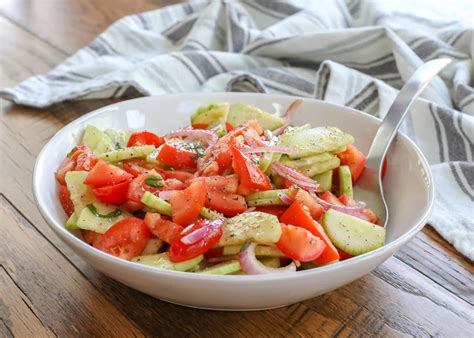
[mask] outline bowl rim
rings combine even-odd
[[[418,157],[430,183],[428,189],[428,204],[425,213],[409,231],[387,244],[377,249],[362,255],[353,257],[349,260],[341,261],[334,264],[330,264],[313,269],[304,270],[297,273],[283,273],[256,275],[217,275],[193,273],[161,269],[155,267],[139,264],[110,255],[91,246],[66,229],[63,224],[55,220],[54,215],[51,211],[46,210],[41,203],[39,177],[39,168],[44,161],[43,156],[54,140],[62,134],[70,132],[84,121],[101,114],[111,109],[118,109],[114,106],[126,103],[128,104],[137,101],[153,100],[165,96],[172,99],[184,98],[188,96],[241,96],[266,97],[277,101],[281,99],[295,99],[299,98],[318,103],[316,104],[330,106],[347,111],[373,121],[380,123],[380,119],[364,112],[349,107],[316,99],[286,95],[239,92],[186,92],[188,93],[166,94],[147,96],[118,102],[93,110],[70,122],[55,133],[42,148],[36,159],[32,176],[34,197],[38,209],[43,218],[56,235],[69,246],[75,246],[80,248],[104,263],[127,269],[159,275],[164,275],[172,278],[207,281],[234,282],[242,283],[258,281],[264,281],[299,278],[314,276],[330,271],[340,270],[350,265],[367,262],[373,257],[401,246],[415,236],[426,224],[434,206],[435,190],[431,169],[424,155],[416,144],[405,134],[398,132],[397,137],[400,137],[412,147]],[[75,253],[85,260],[82,255],[72,248]]]

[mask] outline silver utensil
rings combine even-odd
[[[416,71],[407,81],[400,91],[383,120],[375,136],[367,157],[365,169],[353,189],[355,199],[363,201],[375,212],[379,219],[378,224],[385,227],[388,223],[389,215],[387,205],[384,197],[381,174],[383,161],[388,150],[403,120],[415,99],[419,96],[432,79],[435,76],[447,65],[451,62],[451,59],[443,58],[429,61],[419,68]]]

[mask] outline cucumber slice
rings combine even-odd
[[[347,148],[347,146],[343,146],[341,147],[331,151],[332,154],[338,154],[344,152]]]
[[[313,164],[313,165],[308,166],[299,168],[302,172],[311,177],[336,168],[339,167],[340,163],[340,159],[338,157],[334,156],[328,161],[322,162]]]
[[[324,214],[322,223],[327,234],[334,245],[338,248],[352,255],[360,255],[376,249],[384,245],[386,232],[385,228],[368,222],[364,220],[340,212],[333,209],[330,209]]]
[[[333,173],[331,169],[320,174],[316,175],[312,178],[319,184],[321,189],[324,191],[330,191],[332,187],[332,185]]]
[[[224,275],[234,273],[241,271],[241,266],[238,260],[230,260],[232,261],[223,262],[207,268],[199,272],[205,274],[209,274]]]
[[[78,217],[76,213],[74,212],[68,219],[66,222],[65,227],[65,228],[69,230],[73,230],[78,229],[77,224]]]
[[[144,145],[146,146],[141,146],[129,147],[122,149],[107,152],[99,155],[98,158],[111,162],[116,162],[128,159],[134,158],[145,157],[149,154],[153,152],[156,148],[152,145]]]
[[[130,213],[122,210],[121,214],[117,217],[105,218],[99,217],[94,214],[89,208],[85,207],[80,213],[77,220],[77,227],[81,229],[93,231],[99,233],[104,233],[113,225],[119,221],[126,218],[133,217]],[[105,215],[114,211],[118,208],[114,206],[107,205],[97,202],[93,204],[96,209],[98,213]]]
[[[147,191],[146,191],[142,197],[141,200],[142,203],[151,208],[154,209],[161,214],[172,217],[171,205],[169,203]]]
[[[221,122],[226,121],[230,106],[228,102],[223,102],[219,103],[212,103],[201,107],[196,110],[191,116],[191,124],[199,124],[216,125]]]
[[[335,127],[319,127],[315,128],[300,130],[302,129],[289,129],[279,137],[280,145],[294,148],[294,153],[289,155],[290,159],[294,159],[332,151],[352,143],[354,142],[354,138],[350,135],[343,132],[339,129]]]
[[[223,234],[216,246],[241,245],[246,242],[254,242],[260,244],[277,243],[281,235],[281,228],[277,217],[270,214],[259,212],[248,212],[236,216],[226,220],[222,226]]]
[[[274,153],[264,153],[260,160],[259,167],[265,173],[270,166],[272,162]]]
[[[255,248],[255,254],[256,256],[277,257],[286,257],[279,249],[273,246],[263,245],[257,245]],[[227,246],[223,247],[223,255],[226,256],[231,255],[235,255],[239,253],[241,249],[241,245],[235,245],[231,246]]]
[[[163,241],[157,238],[153,238],[149,239],[144,249],[141,254],[142,255],[150,255],[157,254],[163,245]]]
[[[279,198],[278,195],[283,193],[284,194],[288,195],[288,189],[277,189],[273,190],[270,190],[258,192],[252,194],[247,196],[246,199],[248,201],[262,199],[271,199],[276,197]]]
[[[104,137],[104,133],[96,127],[92,125],[87,125],[87,126],[84,132],[81,143],[85,145],[90,149],[94,151],[97,147],[97,145],[101,142]],[[109,138],[106,135],[105,138]]]
[[[280,161],[283,164],[290,167],[297,169],[301,167],[308,166],[318,163],[324,162],[332,159],[334,156],[333,154],[326,152],[323,153],[314,155],[296,159],[292,160],[290,160],[288,156],[283,157]]]
[[[75,213],[79,214],[88,204],[98,202],[96,198],[93,194],[91,188],[83,183],[89,172],[83,171],[68,171],[65,176],[66,183],[68,190],[70,193],[71,201],[73,202],[74,208]]]
[[[222,216],[222,215],[215,211],[207,208],[205,207],[203,207],[200,212],[200,215],[205,218],[211,220],[213,220],[217,218]]]
[[[236,103],[231,106],[227,117],[227,121],[235,127],[237,127],[249,120],[256,118],[262,128],[265,129],[274,130],[284,125],[284,119],[278,116],[264,111],[254,106],[240,103]]]
[[[276,257],[269,257],[271,258],[267,258],[259,259],[262,264],[268,267],[275,268],[281,268],[280,259]]]
[[[115,150],[122,149],[126,148],[132,132],[128,131],[113,129],[108,129],[104,131],[104,134],[107,135],[111,142],[113,146],[110,150]]]
[[[133,262],[168,270],[182,271],[186,271],[190,270],[200,263],[203,259],[203,256],[201,255],[186,261],[175,263],[171,262],[169,258],[169,254],[166,252],[162,253],[153,255],[147,255],[137,256],[131,259]]]
[[[348,196],[353,197],[353,190],[351,172],[349,167],[344,165],[345,166],[341,166],[338,168],[339,186],[339,194],[340,196],[344,194]]]
[[[267,206],[284,205],[288,205],[285,203],[277,196],[277,197],[270,198],[264,199],[259,199],[248,201],[247,204],[250,207]]]
[[[220,123],[210,129],[215,132],[218,136],[219,137],[221,137],[227,134],[225,126],[221,123]]]

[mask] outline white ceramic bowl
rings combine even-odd
[[[57,198],[57,187],[54,174],[65,155],[79,141],[86,124],[93,124],[100,128],[137,129],[147,129],[161,134],[187,125],[190,113],[201,104],[221,101],[250,103],[269,111],[275,111],[275,103],[287,107],[295,97],[241,93],[193,93],[140,98],[111,105],[85,115],[60,130],[44,147],[38,157],[33,175],[34,193],[40,211],[55,233],[80,256],[97,270],[133,288],[160,299],[170,302],[187,306],[210,309],[235,310],[253,310],[280,307],[317,296],[349,283],[370,272],[392,255],[421,229],[427,220],[433,203],[434,189],[431,174],[425,158],[417,147],[405,135],[399,135],[390,152],[387,173],[384,183],[390,215],[386,244],[379,249],[346,261],[315,269],[292,273],[252,276],[231,275],[227,276],[207,275],[162,270],[119,259],[97,250],[87,244],[64,228],[66,217]],[[366,153],[380,121],[372,116],[349,108],[311,99],[306,99],[293,118],[293,123],[298,126],[308,122],[313,126],[337,126],[355,137],[357,147]]]

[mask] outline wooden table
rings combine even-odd
[[[17,106],[1,100],[0,145],[1,149],[0,176],[0,330],[1,336],[153,336],[350,336],[398,336],[405,335],[426,336],[465,337],[473,335],[473,264],[459,254],[428,225],[398,253],[370,274],[346,286],[323,296],[284,308],[269,311],[237,313],[194,310],[166,303],[135,291],[95,271],[78,257],[55,236],[41,217],[32,198],[31,176],[36,156],[46,141],[61,127],[92,109],[114,102],[110,100],[58,104],[43,110]],[[163,6],[173,2],[161,0],[3,0],[0,4],[0,31],[1,87],[10,86],[30,76],[46,72],[87,43],[114,21],[122,16]]]

